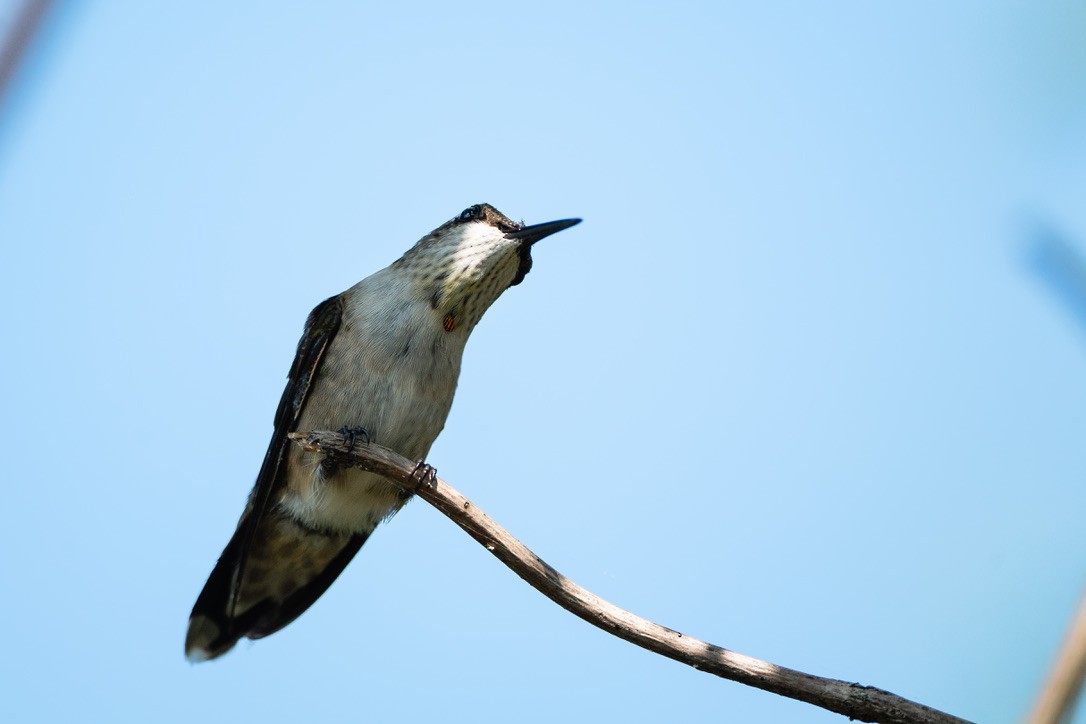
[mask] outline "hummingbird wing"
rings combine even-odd
[[[286,436],[295,430],[323,361],[342,321],[343,299],[337,295],[321,303],[309,315],[274,421],[274,432],[252,492],[237,528],[194,605],[186,639],[186,655],[193,660],[204,660],[224,654],[243,636],[255,638],[273,633],[293,620],[320,596],[350,561],[366,539],[366,535],[326,534],[302,528],[275,508],[278,495],[286,483],[287,459],[291,443]],[[293,568],[287,582],[270,580],[269,572],[276,566]]]
[[[237,577],[240,582],[244,569],[245,554],[252,544],[258,522],[266,511],[273,492],[281,488],[285,482],[284,473],[289,443],[287,434],[294,431],[324,357],[341,324],[343,308],[342,298],[339,294],[322,302],[309,315],[288,377],[288,381],[275,415],[273,434],[246,511],[249,515],[241,520],[250,524],[242,549],[242,565]]]

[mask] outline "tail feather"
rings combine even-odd
[[[185,644],[186,656],[193,662],[213,659],[229,651],[241,637],[259,638],[278,631],[302,614],[334,581],[368,538],[368,534],[326,533],[307,529],[276,511],[269,511],[262,518],[250,545],[245,546],[247,525],[240,525],[220,557],[192,610]],[[240,570],[243,580],[237,580]]]

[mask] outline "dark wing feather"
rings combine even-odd
[[[289,442],[287,434],[294,431],[310,391],[312,382],[317,376],[326,352],[341,324],[343,304],[341,294],[326,300],[313,309],[308,318],[288,377],[288,381],[275,415],[273,435],[260,470],[250,502],[249,515],[243,516],[244,524],[249,527],[240,537],[241,547],[234,589],[235,593],[228,610],[229,615],[233,615],[250,548],[260,521],[266,512],[272,493],[284,484],[283,475]]]
[[[327,350],[340,327],[343,305],[341,295],[323,301],[309,315],[288,377],[288,381],[275,415],[273,435],[244,514],[235,533],[193,607],[191,619],[203,616],[214,622],[219,629],[218,640],[227,648],[250,628],[263,612],[254,610],[240,617],[235,616],[238,597],[250,551],[261,521],[266,516],[273,493],[284,485],[285,464],[290,443],[287,436],[296,426]],[[336,570],[327,582],[321,581],[322,589],[327,587],[362,543],[358,543],[342,562],[336,561]]]

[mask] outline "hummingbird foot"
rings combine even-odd
[[[337,431],[344,436],[348,454],[352,451],[359,437],[368,445],[371,441],[370,433],[363,427],[359,426],[349,427],[345,425]],[[346,466],[351,468],[351,465]]]
[[[412,471],[411,478],[416,482],[415,493],[424,486],[436,488],[436,481],[437,477],[435,468],[427,464],[421,459],[416,462],[414,470]]]
[[[321,473],[327,479],[340,469],[355,467],[355,461],[350,456],[335,450],[329,452],[321,463]],[[366,429],[360,426],[350,427],[345,425],[336,432],[343,435],[347,450],[347,454],[351,452],[360,437],[367,444],[371,442],[371,437]]]

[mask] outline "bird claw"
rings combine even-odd
[[[343,436],[348,453],[352,452],[358,438],[362,438],[366,444],[370,444],[371,438],[367,430],[361,426],[349,427],[345,425],[337,432]],[[349,468],[354,467],[355,461],[351,458],[347,458],[336,463],[336,468]]]
[[[359,426],[349,427],[345,425],[337,432],[344,436],[348,452],[352,451],[355,444],[358,438],[362,438],[365,443],[369,444],[371,440],[369,433],[364,427]]]
[[[435,468],[427,464],[421,459],[416,462],[416,464],[410,476],[415,482],[415,493],[424,486],[432,488],[436,488],[436,483],[437,477]]]

